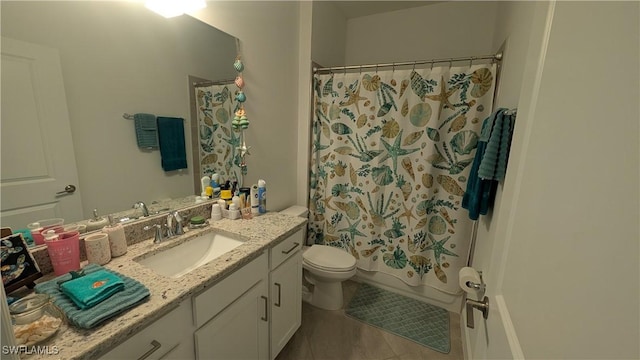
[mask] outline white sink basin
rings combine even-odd
[[[183,243],[147,257],[137,260],[138,263],[149,268],[159,274],[173,278],[177,278],[203,265],[243,244],[243,241],[238,240],[221,234],[212,232],[190,239]]]

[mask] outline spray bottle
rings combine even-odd
[[[266,184],[265,180],[260,179],[259,181],[258,179],[258,190],[259,210],[259,214],[263,214],[267,212],[266,203]]]

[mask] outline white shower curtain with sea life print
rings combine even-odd
[[[240,164],[241,160],[237,149],[241,144],[240,132],[233,131],[231,123],[237,106],[237,102],[230,88],[232,83],[225,85],[213,85],[205,87],[195,87],[196,96],[199,139],[199,157],[201,172],[200,177],[207,175],[210,176],[214,173],[218,173],[221,179],[241,179]]]
[[[460,67],[443,66],[423,69],[391,70],[356,73],[339,73],[314,76],[314,114],[310,187],[310,207],[309,242],[339,247],[356,257],[359,269],[388,273],[413,286],[429,285],[449,293],[459,294],[458,272],[466,263],[469,251],[472,223],[461,203],[480,134],[482,121],[491,113],[496,74],[496,64],[473,64]]]

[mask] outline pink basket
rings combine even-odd
[[[79,270],[80,268],[79,234],[76,230],[71,232],[64,232],[59,234],[59,240],[45,240],[47,247],[48,253],[52,263],[55,275],[57,276],[65,274],[71,271]]]

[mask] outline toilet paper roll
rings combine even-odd
[[[472,287],[469,283],[481,284],[481,279],[479,274],[474,268],[468,267],[463,267],[459,272],[459,286],[466,292],[471,294],[475,294],[478,290]]]

